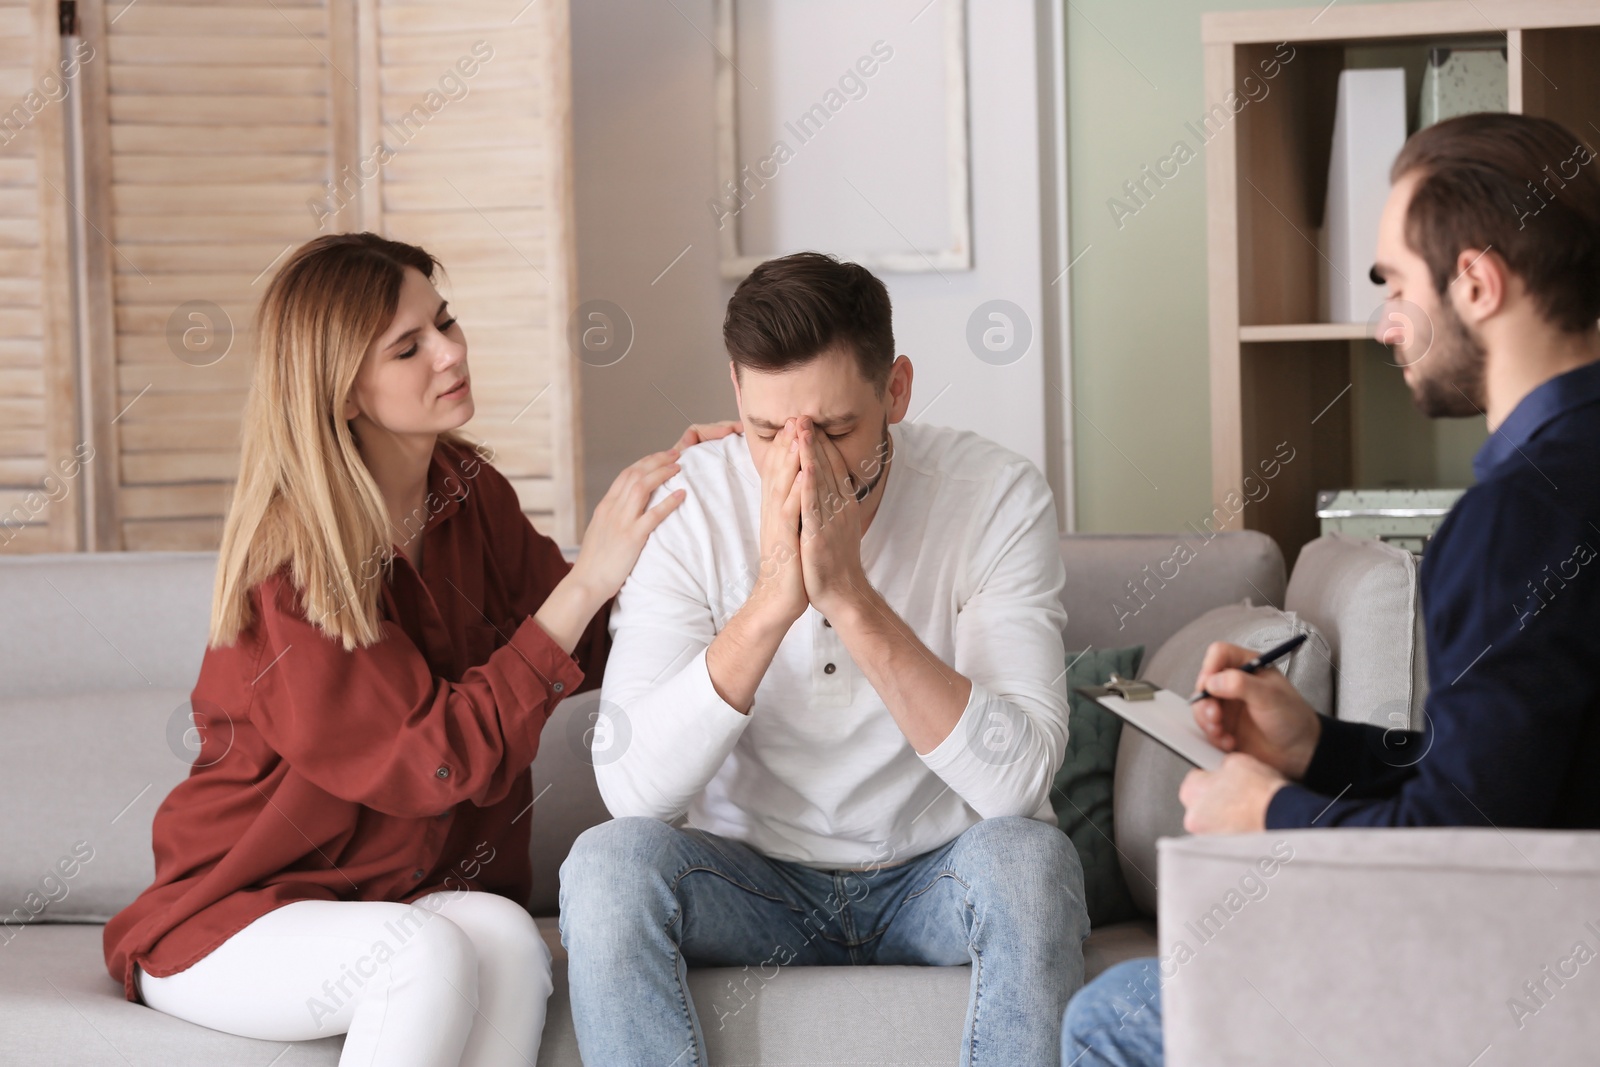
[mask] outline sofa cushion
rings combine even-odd
[[[106,921],[143,891],[155,877],[150,826],[159,803],[187,773],[198,747],[185,690],[132,688],[118,691],[0,700],[0,726],[13,758],[13,771],[0,782],[0,811],[49,813],[47,817],[17,819],[7,837],[7,859],[0,871],[0,899],[7,903],[3,921]],[[581,831],[610,817],[598,793],[582,731],[598,705],[598,690],[561,702],[546,727],[532,772],[536,802],[531,825],[533,891],[528,904],[535,915],[556,915],[559,865]]]
[[[1155,955],[1157,942],[1157,923],[1150,919],[1140,919],[1108,925],[1092,931],[1083,944],[1085,981],[1091,981],[1105,970],[1127,960]]]
[[[764,979],[748,968],[695,968],[688,980],[714,1064],[730,1067],[920,1064],[954,1066],[958,1061],[971,977],[970,967],[858,967],[787,967]],[[0,1063],[46,1067],[108,1063],[155,1067],[188,1063],[235,1067],[337,1064],[343,1037],[294,1044],[254,1041],[210,1030],[126,1001],[101,962],[101,926],[56,924],[22,928],[0,951]],[[537,1067],[580,1067],[570,1008],[565,959],[554,919],[538,921],[554,960],[553,990]],[[1087,979],[1120,960],[1156,953],[1155,924],[1135,921],[1096,931],[1084,944]]]
[[[192,758],[187,690],[133,686],[126,689],[57,696],[0,699],[0,735],[6,738],[9,771],[0,781],[0,809],[18,815],[8,827],[5,861],[0,866],[0,896],[10,920],[34,915],[33,921],[106,921],[148,886],[155,875],[150,827],[156,809],[173,786],[187,776]]]
[[[1287,590],[1285,606],[1316,625],[1322,632],[1337,664],[1334,703],[1337,718],[1402,728],[1421,729],[1421,709],[1427,690],[1425,648],[1416,558],[1408,551],[1377,540],[1333,533],[1314,540],[1302,548]]]
[[[1069,618],[1064,633],[1065,648],[1113,648],[1140,645],[1154,650],[1186,623],[1213,607],[1253,596],[1257,603],[1283,604],[1286,573],[1282,552],[1272,539],[1259,531],[1197,532],[1193,530],[1168,534],[1065,534],[1059,541],[1067,578],[1061,596]]]
[[[1314,622],[1292,611],[1246,601],[1212,609],[1184,626],[1145,661],[1144,678],[1187,697],[1192,693],[1209,644],[1220,640],[1261,652],[1304,632],[1308,641],[1272,666],[1283,672],[1302,697],[1321,714],[1332,713],[1335,661],[1327,640]]]
[[[532,768],[535,803],[531,824],[532,891],[528,906],[535,916],[555,916],[559,911],[559,869],[577,837],[586,829],[610,819],[593,773],[593,756],[589,741],[600,706],[600,694],[597,688],[570,697],[559,703],[542,731],[538,752]]]
[[[225,1067],[336,1065],[343,1045],[342,1036],[295,1044],[244,1039],[183,1021],[124,999],[121,986],[107,975],[102,953],[102,926],[87,924],[50,924],[19,929],[13,941],[0,949],[0,1063],[39,1065],[100,1064],[145,1067],[191,1064]]]
[[[1142,676],[1166,689],[1186,695],[1192,692],[1208,645],[1219,640],[1262,652],[1302,632],[1308,635],[1307,642],[1271,669],[1281,669],[1312,706],[1325,714],[1332,705],[1333,663],[1327,644],[1315,626],[1291,612],[1246,602],[1213,609],[1183,627],[1149,658]],[[1161,837],[1183,835],[1183,808],[1177,797],[1180,784],[1192,765],[1137,730],[1128,730],[1119,744],[1115,782],[1116,840],[1121,864],[1131,895],[1145,915],[1154,915],[1157,901],[1156,841]]]
[[[19,613],[5,628],[0,647],[0,677],[5,677],[7,698],[148,688],[191,690],[197,680],[207,638],[216,561],[216,552],[46,554],[2,560],[5,607]]]
[[[1113,671],[1129,678],[1137,677],[1144,651],[1142,645],[1124,649],[1085,650],[1067,653],[1067,689],[1069,700],[1069,729],[1065,760],[1055,776],[1050,799],[1060,827],[1075,845],[1083,872],[1084,900],[1092,928],[1133,919],[1139,914],[1125,883],[1114,844],[1113,781],[1122,720],[1091,698],[1080,695],[1077,688],[1103,684]]]

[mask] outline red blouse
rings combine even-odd
[[[285,567],[250,591],[257,619],[232,646],[206,649],[191,704],[204,741],[189,775],[162,802],[153,823],[156,881],[104,927],[106,967],[135,1001],[134,964],[157,978],[183,971],[262,914],[299,899],[408,901],[445,888],[485,890],[524,902],[530,894],[531,765],[543,725],[561,698],[599,683],[610,644],[607,603],[591,622],[570,656],[531,617],[570,568],[555,543],[532,528],[506,478],[470,450],[440,442],[429,465],[422,573],[400,554],[379,597],[384,640],[351,652],[310,623]]]

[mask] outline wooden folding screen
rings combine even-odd
[[[69,212],[75,194],[66,163],[66,118],[73,76],[82,70],[76,47],[62,51],[55,2],[7,0],[0,4],[0,552],[72,551],[83,547],[81,520],[95,453],[79,426],[73,342]]]
[[[442,260],[449,279],[440,287],[467,332],[476,412],[469,429],[494,449],[496,466],[510,478],[536,525],[569,544],[576,543],[577,511],[576,377],[565,329],[575,280],[575,251],[571,232],[570,83],[567,8],[551,0],[394,3],[360,0],[360,146],[386,145],[394,154],[381,167],[357,160],[364,224],[396,239],[421,244]]]
[[[239,415],[250,383],[252,312],[273,272],[292,248],[318,234],[363,229],[421,244],[443,261],[448,277],[439,284],[466,329],[477,411],[466,430],[486,442],[537,525],[568,544],[576,539],[579,517],[574,379],[564,329],[573,278],[566,10],[562,3],[335,0],[87,1],[79,5],[76,47],[88,50],[73,87],[82,114],[81,195],[72,202],[33,181],[33,165],[69,172],[60,145],[70,112],[54,103],[32,122],[33,133],[0,153],[0,503],[10,505],[43,475],[46,461],[80,441],[93,450],[75,485],[9,544],[0,525],[0,550],[214,548],[237,467]],[[17,90],[27,72],[58,61],[55,3],[0,10],[0,83]],[[51,360],[49,264],[66,250],[65,211],[77,211],[84,248],[74,287],[65,263],[55,263],[66,307]],[[73,363],[72,318],[81,331],[82,370]]]

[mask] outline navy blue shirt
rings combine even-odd
[[[1529,392],[1484,444],[1473,460],[1478,484],[1466,491],[1442,522],[1419,570],[1430,683],[1421,731],[1412,732],[1323,718],[1321,738],[1303,781],[1278,790],[1266,811],[1268,829],[1340,826],[1481,826],[1545,828],[1600,828],[1600,361],[1558,375]]]

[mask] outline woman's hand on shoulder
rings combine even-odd
[[[615,595],[633,568],[650,534],[685,498],[687,492],[681,488],[665,497],[654,508],[647,506],[654,491],[680,470],[678,459],[682,449],[744,431],[738,420],[689,425],[674,448],[646,456],[624,470],[599,502],[584,535],[577,560],[567,579],[574,584],[568,588],[593,610]]]
[[[653,507],[647,506],[654,491],[680,470],[677,448],[646,456],[622,471],[598,504],[585,532],[572,574],[602,601],[614,596],[633,568],[649,535],[685,499],[686,491],[681,488],[669,494]]]
[[[674,451],[681,451],[696,444],[720,439],[734,433],[743,434],[742,422],[735,420],[726,420],[717,422],[689,425],[674,447]]]

